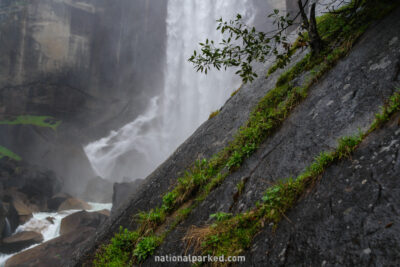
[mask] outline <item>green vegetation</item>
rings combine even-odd
[[[212,218],[216,220],[218,222],[220,222],[228,219],[232,217],[232,214],[230,213],[220,212],[216,212],[218,213],[212,214],[211,213],[210,218]]]
[[[384,0],[381,4],[377,4],[374,12],[368,9],[364,9],[359,12],[357,19],[353,18],[347,26],[339,31],[343,20],[349,19],[342,14],[328,14],[319,20],[320,34],[326,45],[324,50],[317,56],[307,55],[279,78],[275,87],[266,94],[251,113],[247,122],[241,127],[227,147],[209,159],[198,160],[178,179],[174,187],[163,196],[162,205],[158,208],[136,215],[137,227],[134,232],[124,230],[115,236],[109,244],[105,245],[96,254],[95,266],[113,266],[122,262],[126,264],[141,262],[154,251],[154,247],[161,243],[167,234],[186,218],[191,211],[215,188],[220,185],[227,176],[241,166],[244,160],[250,156],[266,138],[276,131],[294,108],[306,97],[311,86],[343,57],[347,54],[360,35],[366,30],[378,13],[382,16],[391,10],[395,5],[388,5]],[[210,252],[216,255],[230,249],[225,255],[236,255],[249,245],[253,236],[267,219],[277,223],[286,210],[290,208],[308,185],[332,162],[348,155],[359,142],[360,136],[341,140],[338,150],[334,152],[321,154],[307,171],[296,179],[283,182],[274,189],[268,190],[263,202],[256,210],[240,215],[228,220],[223,220],[214,228],[200,229],[205,243],[201,245],[203,251]],[[300,86],[294,86],[292,80],[302,75],[305,82]],[[124,247],[119,245],[129,239],[129,246]],[[226,247],[236,243],[240,246]],[[195,237],[196,233],[192,231],[191,235]],[[189,236],[189,240],[194,239]]]
[[[245,181],[243,180],[241,181],[236,185],[237,193],[239,196],[243,193],[245,186]]]
[[[210,114],[208,119],[211,119],[218,115],[220,112],[220,110],[215,110],[217,111],[214,111]]]
[[[16,161],[20,161],[21,159],[22,158],[8,149],[2,146],[0,146],[0,159],[4,157],[8,157],[8,158],[16,160]]]
[[[141,262],[145,260],[148,256],[153,254],[154,250],[158,247],[160,239],[160,238],[153,235],[152,236],[144,237],[137,245],[133,253],[138,262]]]
[[[380,127],[391,118],[393,114],[400,111],[400,92],[396,92],[390,99],[388,104],[382,108],[382,112],[376,115],[376,118],[368,130],[364,133],[360,131],[353,136],[341,138],[335,151],[331,152],[322,152],[296,179],[288,178],[267,189],[261,203],[259,203],[250,211],[239,214],[231,218],[226,218],[224,213],[219,213],[222,215],[215,215],[218,221],[210,226],[199,228],[192,228],[187,234],[186,239],[188,243],[193,246],[196,251],[201,250],[204,256],[209,254],[214,256],[227,255],[240,255],[249,247],[254,236],[263,228],[265,224],[273,223],[274,227],[285,217],[285,213],[293,207],[308,188],[314,184],[322,175],[329,166],[342,159],[349,158],[353,152],[364,139],[373,131]]]
[[[242,86],[240,86],[240,87],[231,93],[231,97],[232,97],[237,94],[240,90]]]
[[[48,116],[39,116],[25,115],[21,115],[11,120],[8,120],[0,121],[0,126],[1,124],[12,125],[32,125],[42,127],[47,127],[56,130],[57,128],[61,123],[61,121],[60,121]]]

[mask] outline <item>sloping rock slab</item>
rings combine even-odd
[[[398,266],[400,261],[400,139],[400,114],[389,126],[374,133],[365,140],[356,151],[351,159],[341,162],[328,168],[320,182],[287,216],[287,220],[283,220],[276,231],[267,228],[257,236],[251,250],[246,256],[248,266],[361,266]]]
[[[372,122],[386,99],[392,94],[398,84],[398,73],[400,61],[400,41],[394,42],[400,35],[400,8],[373,27],[363,36],[347,57],[343,59],[325,75],[311,89],[308,96],[292,113],[284,122],[277,132],[268,138],[252,156],[245,160],[241,168],[227,177],[221,185],[213,191],[209,195],[199,206],[195,208],[184,222],[169,233],[161,246],[156,250],[155,255],[183,255],[187,253],[185,244],[181,241],[191,225],[200,226],[211,223],[209,215],[218,212],[225,212],[234,213],[243,212],[255,206],[256,202],[261,200],[266,189],[273,184],[284,178],[297,176],[323,151],[328,151],[337,147],[337,140],[341,137],[355,134],[360,129],[367,129]],[[242,181],[246,181],[243,193],[235,199],[237,184]],[[144,265],[154,266],[153,256]]]

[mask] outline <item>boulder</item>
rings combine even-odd
[[[69,194],[65,193],[58,193],[51,198],[47,200],[47,206],[50,212],[51,211],[57,211],[61,204],[68,199],[72,197]]]
[[[39,233],[32,231],[28,231],[24,232],[21,232],[11,236],[3,239],[0,248],[0,252],[8,254],[15,253],[22,250],[23,249],[35,244],[39,243],[43,241],[43,236]]]
[[[143,179],[137,179],[131,182],[115,183],[114,182],[113,190],[112,205],[113,203],[111,212],[112,214],[126,201],[135,193],[143,182]]]
[[[15,209],[17,212],[19,219],[19,224],[22,224],[26,222],[32,217],[32,213],[34,212],[38,212],[41,210],[36,205],[30,202],[26,195],[20,192],[14,190],[10,190],[10,191],[6,193],[11,197],[12,200],[11,204]]]
[[[61,203],[61,204],[58,209],[58,211],[69,210],[86,210],[91,209],[91,206],[87,203],[80,199],[74,198],[68,198],[68,199]]]
[[[34,267],[38,266],[43,267],[66,266],[72,254],[73,249],[84,244],[88,238],[94,234],[95,229],[90,227],[85,227],[78,230],[59,237],[17,254],[6,261],[5,266],[8,267],[19,267],[23,266],[26,267],[30,266]]]
[[[107,216],[108,217],[111,215],[110,210],[104,209],[96,212]]]
[[[82,211],[70,215],[62,219],[60,229],[60,235],[68,234],[69,233],[77,230],[81,228],[88,227],[96,228],[104,222],[104,221],[109,217],[99,212],[92,212]]]
[[[2,158],[0,161],[0,184],[2,184],[4,197],[8,194],[10,194],[10,189],[13,189],[13,192],[17,191],[25,196],[26,201],[36,206],[41,210],[46,210],[47,208],[46,204],[48,199],[61,190],[61,181],[57,178],[53,172],[33,166],[25,162],[12,160],[7,158]]]

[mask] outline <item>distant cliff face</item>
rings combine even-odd
[[[143,102],[155,94],[162,84],[162,76],[164,54],[166,1],[151,1],[140,0],[134,1],[120,0],[111,2],[87,0],[82,1],[68,0],[36,0],[32,1],[5,1],[1,4],[0,15],[0,53],[0,88],[50,80],[53,84],[57,83],[82,91],[82,102],[78,106],[96,113],[97,120],[89,126],[96,128],[96,123],[104,123],[122,113],[127,117],[119,120],[131,120],[143,107]],[[87,120],[95,118],[89,114]],[[82,114],[68,114],[69,117]],[[45,101],[50,106],[52,101]],[[112,126],[122,123],[115,122]]]
[[[167,1],[131,0],[106,1],[102,0],[28,0],[20,1],[6,0],[0,3],[0,122],[21,115],[38,115],[51,116],[62,121],[56,135],[46,130],[33,127],[33,133],[46,132],[45,134],[33,134],[35,138],[27,140],[23,137],[31,128],[0,125],[0,144],[23,156],[24,160],[31,161],[57,171],[59,176],[74,176],[74,181],[94,175],[83,151],[81,145],[107,134],[111,129],[115,129],[132,120],[142,112],[148,100],[160,90],[163,84],[163,77],[165,50]],[[59,168],[65,163],[72,174],[62,173],[65,167]],[[57,164],[45,161],[49,158],[57,158]],[[75,155],[75,159],[71,160],[71,155]]]

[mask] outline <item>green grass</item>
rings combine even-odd
[[[133,232],[128,231],[126,235],[131,236],[130,246],[126,247],[124,253],[116,253],[123,256],[125,252],[130,255],[129,260],[137,263],[139,259],[133,252],[139,245],[140,240],[147,237],[154,236],[157,229],[162,225],[168,224],[163,232],[157,234],[157,241],[151,244],[160,244],[169,232],[188,216],[188,215],[199,203],[205,199],[212,190],[220,185],[227,176],[241,166],[244,160],[252,155],[265,140],[269,136],[276,131],[291,112],[307,95],[310,88],[314,84],[342,58],[347,54],[361,34],[366,30],[373,17],[365,15],[370,10],[364,9],[357,20],[351,22],[352,26],[332,34],[342,23],[343,17],[339,15],[332,15],[328,18],[320,19],[321,28],[323,32],[319,32],[326,43],[325,51],[317,57],[312,57],[308,55],[280,77],[277,82],[276,87],[266,94],[251,113],[245,125],[241,127],[227,147],[211,158],[198,160],[180,177],[170,191],[164,195],[161,206],[148,212],[142,212],[134,217],[137,221],[137,229]],[[296,199],[296,192],[302,192],[307,181],[316,173],[324,169],[325,165],[331,162],[330,157],[345,156],[352,140],[342,140],[343,145],[341,153],[336,155],[322,154],[304,175],[304,179],[298,179],[282,184],[278,191],[270,192],[271,198],[266,203],[276,203],[278,197],[283,200],[279,209],[272,209],[267,212],[278,221],[284,210],[291,206]],[[113,251],[110,247],[114,246],[113,240],[111,243],[104,246],[96,255],[97,266],[108,266],[117,262],[121,259],[109,254]],[[259,228],[251,223],[251,227],[244,230],[240,227],[233,231],[238,231],[238,242],[246,244],[251,241],[251,236]],[[248,223],[247,219],[254,215],[246,214],[238,218],[224,221],[224,223]],[[300,86],[293,86],[292,81],[300,75],[304,75],[304,83]],[[170,224],[166,218],[174,217]],[[236,242],[234,238],[231,242],[224,240],[227,244]],[[189,207],[183,206],[192,200]],[[149,256],[151,251],[142,255]],[[388,11],[387,6],[384,5],[383,9]],[[140,257],[140,261],[144,260],[144,257]],[[121,233],[116,234],[121,238]],[[236,237],[230,232],[231,237]],[[265,218],[264,213],[261,218]]]
[[[4,157],[8,157],[8,158],[16,160],[16,161],[20,161],[21,159],[22,158],[8,149],[2,146],[0,146],[0,159]]]
[[[285,215],[297,202],[300,197],[304,194],[306,190],[316,182],[330,165],[343,159],[349,158],[352,153],[367,136],[372,132],[382,126],[396,113],[400,111],[400,94],[398,90],[389,100],[388,104],[383,107],[381,112],[377,114],[375,119],[368,130],[364,133],[360,131],[352,136],[339,139],[337,148],[331,152],[323,152],[295,179],[284,179],[266,190],[261,202],[257,203],[255,207],[251,210],[226,219],[224,216],[216,216],[224,219],[218,220],[211,225],[201,228],[192,228],[187,234],[185,240],[196,250],[200,249],[203,255],[212,255],[216,256],[225,255],[240,255],[249,247],[254,236],[267,224],[272,223],[276,227]]]
[[[11,120],[8,120],[0,121],[0,125],[32,125],[42,127],[47,127],[56,130],[59,125],[60,125],[61,121],[60,121],[48,116],[39,116],[25,115],[21,115]]]

